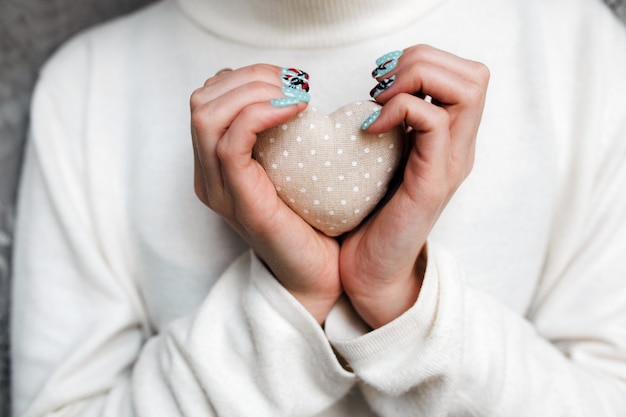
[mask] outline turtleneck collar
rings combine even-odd
[[[445,0],[176,0],[185,13],[204,28],[221,37],[245,44],[267,47],[288,48],[306,47],[311,48],[346,44],[383,35],[413,23]]]

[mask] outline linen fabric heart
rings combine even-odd
[[[284,124],[267,130],[259,134],[253,150],[253,157],[260,163],[275,186],[278,196],[295,212],[311,225],[328,236],[338,236],[356,228],[385,195],[392,179],[402,160],[406,142],[404,127],[398,126],[386,133],[373,135],[359,129],[365,119],[381,106],[374,102],[364,101],[346,105],[329,115],[320,114],[315,108],[309,108]]]

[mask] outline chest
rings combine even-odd
[[[554,164],[557,152],[550,127],[542,123],[541,108],[526,84],[518,82],[526,77],[522,71],[510,68],[492,68],[492,80],[477,144],[474,170],[449,203],[430,236],[450,251],[465,272],[468,284],[493,296],[522,314],[527,308],[544,264],[556,183]],[[228,265],[247,248],[245,243],[216,215],[198,201],[193,191],[193,157],[189,131],[188,97],[191,92],[216,70],[228,66],[237,67],[252,62],[268,61],[252,54],[237,53],[235,57],[246,56],[245,60],[229,62],[215,61],[209,56],[192,71],[188,70],[179,76],[186,79],[186,85],[171,90],[170,96],[149,105],[149,115],[139,119],[134,130],[142,133],[133,151],[131,177],[127,210],[135,241],[139,287],[154,325],[158,328],[196,308]],[[348,102],[366,99],[373,82],[370,75],[373,60],[353,51],[339,49],[321,58],[293,51],[276,54],[273,60],[302,68],[311,74],[312,105],[324,112],[330,112]],[[384,52],[385,42],[373,43],[372,49]],[[166,123],[153,124],[160,119]]]

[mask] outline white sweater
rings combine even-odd
[[[62,48],[43,70],[33,105],[31,136],[21,190],[15,254],[13,323],[14,407],[16,416],[236,416],[353,416],[618,417],[626,412],[626,31],[599,1],[585,0],[264,0],[167,0],[81,35]],[[338,303],[322,329],[303,307],[279,284],[221,219],[198,201],[193,192],[188,100],[191,92],[221,68],[264,62],[303,69],[311,74],[312,107],[329,112],[348,102],[367,99],[377,56],[421,42],[485,63],[492,75],[479,137],[475,169],[445,210],[429,240],[429,259],[423,288],[415,306],[390,324],[368,333],[345,302]],[[342,368],[335,351],[349,364]]]

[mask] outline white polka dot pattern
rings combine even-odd
[[[357,102],[343,107],[330,115],[322,115],[311,107],[285,124],[260,133],[253,151],[253,157],[263,166],[274,185],[280,198],[294,211],[315,228],[330,236],[337,236],[353,229],[371,212],[386,193],[388,185],[400,163],[405,145],[404,129],[400,126],[385,134],[373,135],[363,132],[360,128],[361,122],[381,106],[373,102]]]

